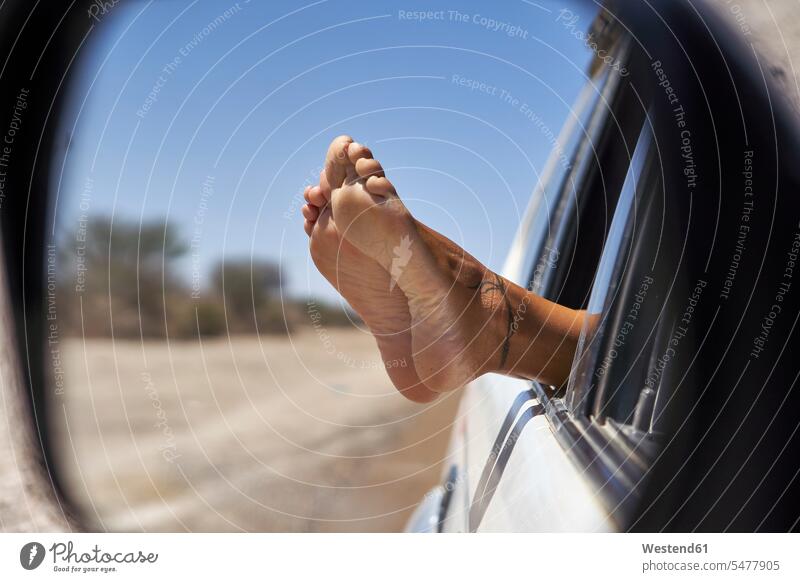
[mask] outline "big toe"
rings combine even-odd
[[[342,135],[333,140],[328,149],[326,156],[324,169],[325,177],[324,185],[329,190],[341,187],[347,178],[348,168],[351,164],[348,155],[348,151],[349,145],[353,142],[352,138],[346,135]],[[329,196],[331,192],[325,192]]]

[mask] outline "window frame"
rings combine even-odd
[[[536,268],[549,252],[550,244],[564,239],[571,228],[577,227],[576,220],[584,213],[592,196],[602,195],[609,213],[616,213],[616,203],[629,173],[630,163],[646,129],[646,97],[618,79],[616,83],[605,83],[602,97],[605,107],[598,108],[587,125],[592,129],[576,147],[575,156],[587,140],[593,147],[593,155],[580,158],[560,185],[555,202],[559,212],[550,218],[546,235],[530,246],[529,280],[533,281]],[[654,442],[630,437],[630,428],[613,422],[599,423],[583,410],[574,410],[568,406],[564,390],[547,387],[536,381],[531,381],[532,391],[543,407],[545,416],[555,437],[566,453],[594,485],[595,493],[607,508],[612,521],[623,527],[639,504],[639,487],[655,451]],[[565,291],[566,280],[555,273],[543,280],[543,284],[533,290],[554,301],[559,301]],[[607,179],[603,174],[604,162],[621,158],[623,162],[622,181],[617,192],[607,186]],[[630,62],[638,56],[626,34],[618,40],[625,51],[623,62]],[[587,301],[594,285],[595,273],[602,256],[599,252],[596,264],[586,267],[592,269],[592,276],[585,293]],[[640,116],[632,115],[631,102],[641,107]],[[610,139],[615,131],[622,136],[621,142]],[[604,229],[604,239],[610,228],[610,220]],[[572,262],[567,270],[578,268]],[[572,249],[576,255],[580,249]]]
[[[617,205],[610,232],[605,244],[592,287],[588,311],[595,312],[601,318],[588,339],[588,317],[581,334],[565,395],[567,406],[575,416],[598,416],[595,398],[598,394],[597,386],[587,374],[595,369],[602,347],[614,333],[617,322],[613,320],[615,314],[609,309],[619,293],[625,271],[628,265],[638,233],[634,232],[637,216],[641,211],[640,202],[643,197],[642,190],[650,187],[655,153],[654,136],[648,119],[642,127],[632,159],[619,198],[626,206]],[[611,239],[618,236],[618,240]]]

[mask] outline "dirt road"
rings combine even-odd
[[[70,490],[98,529],[137,531],[398,531],[426,491],[439,481],[458,395],[450,395],[426,406],[409,403],[395,392],[380,365],[372,338],[355,329],[331,329],[327,338],[313,329],[287,337],[247,337],[199,342],[152,343],[72,340],[64,343],[65,388],[60,426],[63,458]]]

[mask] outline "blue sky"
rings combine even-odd
[[[70,88],[70,113],[62,128],[69,143],[59,187],[58,227],[73,228],[80,211],[81,194],[90,186],[89,212],[135,219],[167,216],[187,240],[195,236],[196,248],[180,265],[187,278],[199,266],[202,280],[219,257],[268,257],[283,264],[291,295],[335,299],[335,291],[315,271],[308,255],[299,202],[304,185],[316,182],[327,144],[334,136],[347,132],[372,148],[416,217],[454,240],[492,268],[500,268],[524,209],[552,147],[548,131],[557,135],[583,82],[590,53],[557,18],[562,7],[575,12],[584,31],[594,17],[591,3],[508,0],[502,3],[417,1],[357,3],[342,0],[249,2],[156,0],[123,2],[101,17],[82,51],[79,81]],[[423,20],[414,12],[429,12]]]

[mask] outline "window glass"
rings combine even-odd
[[[669,196],[662,186],[660,167],[654,159],[638,208],[637,216],[632,221],[631,249],[614,298],[607,305],[609,326],[599,340],[599,362],[595,367],[596,395],[591,413],[598,419],[610,418],[643,433],[658,432],[665,419],[665,412],[673,405],[672,396],[677,386],[687,381],[692,373],[691,359],[696,325],[692,325],[692,313],[704,288],[695,289],[687,282],[687,255],[692,250],[686,247],[685,227],[691,208],[676,197]]]
[[[650,171],[652,135],[647,124],[641,134],[620,194],[613,219],[596,274],[587,308],[588,313],[576,352],[575,372],[571,376],[568,388],[568,401],[572,410],[576,412],[585,410],[586,400],[593,393],[597,378],[603,377],[602,362],[598,360],[604,331],[609,323],[608,306],[613,301],[630,255],[632,234],[634,230],[635,218],[642,191],[654,189],[653,175]]]
[[[573,411],[589,415],[602,422],[608,418],[641,434],[658,432],[664,421],[676,386],[685,380],[691,369],[687,362],[692,350],[676,348],[683,343],[686,347],[691,341],[683,322],[701,290],[692,290],[686,283],[682,262],[686,251],[680,235],[687,210],[668,196],[664,190],[658,157],[648,124],[643,130],[624,185],[597,273],[587,311],[589,316],[584,326],[576,356],[575,370],[568,389],[568,401]]]
[[[537,241],[537,254],[529,279],[532,289],[546,298],[575,309],[585,309],[603,246],[643,121],[645,112],[641,94],[634,90],[628,77],[615,70],[599,68],[607,73],[591,116],[585,123],[583,140],[575,144],[570,170],[562,176],[560,183],[552,185],[550,189],[559,195],[551,197],[553,207],[548,209],[547,224],[543,231],[543,241]],[[636,54],[630,50],[631,44],[627,36],[614,37],[614,44],[608,51],[628,66]]]

